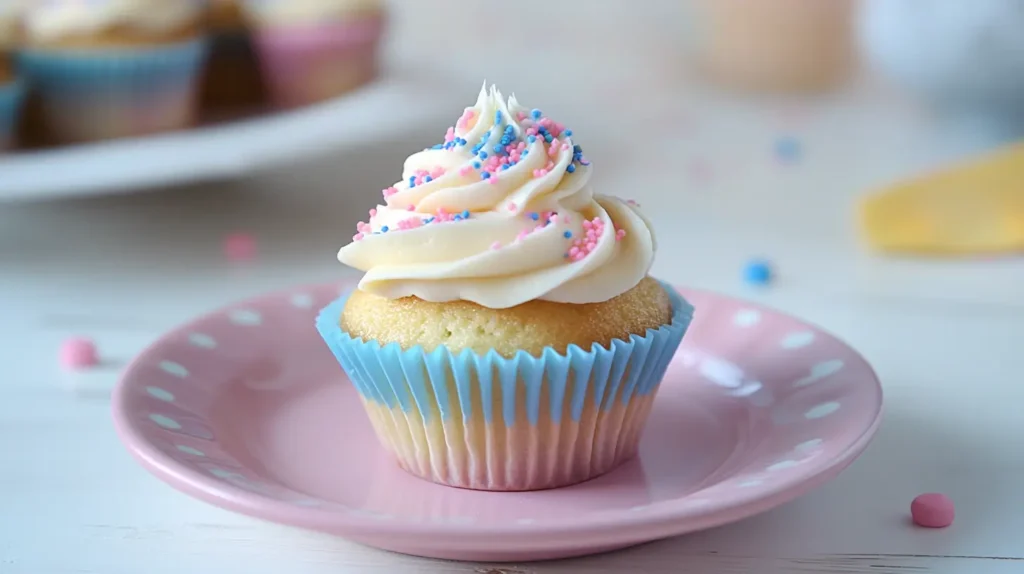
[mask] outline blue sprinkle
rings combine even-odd
[[[537,221],[539,220],[539,214],[535,212],[531,212],[529,215],[532,220]]]
[[[503,152],[503,146],[499,145],[497,145],[493,147],[495,153],[500,153],[502,150]]]
[[[574,145],[573,150],[577,153],[582,153],[582,151],[583,151],[581,146],[577,144],[578,145]]]
[[[541,110],[537,109],[533,109],[531,113],[531,116],[535,119],[539,119],[543,116]]]
[[[748,284],[757,285],[767,285],[772,279],[773,274],[769,263],[763,260],[753,260],[746,265],[743,273],[744,279]]]
[[[505,170],[506,170],[510,168],[510,165],[508,164],[503,164],[501,168],[503,172]]]
[[[461,214],[458,214],[453,217],[454,222],[455,221],[461,221],[463,218]]]
[[[446,144],[439,144],[432,146],[431,150],[437,150],[444,149],[446,146]]]
[[[481,173],[482,180],[483,179],[487,179],[491,177],[491,173],[486,171],[485,171]]]
[[[389,231],[389,227],[387,226],[382,226],[380,231],[382,232],[380,233],[386,233]]]
[[[532,135],[530,135],[527,139],[530,144],[531,142],[531,144],[536,142],[536,136]]]
[[[475,169],[480,169],[482,164],[478,161],[474,161],[473,164],[472,164]]]
[[[545,142],[550,143],[552,142],[554,138],[553,137],[550,133],[545,133],[544,136]]]
[[[526,157],[528,154],[529,153],[528,150],[525,150],[521,152],[521,157]]]
[[[488,153],[485,151],[480,151],[479,155],[480,159],[485,159],[488,157]]]
[[[564,232],[563,235],[566,239],[568,239],[572,237],[572,232],[567,230],[567,231]]]
[[[575,165],[571,164],[567,167],[566,171],[569,173],[573,173],[577,170],[576,169]]]
[[[468,210],[464,210],[462,213],[462,217],[465,219],[469,219],[470,217],[470,211]]]
[[[565,136],[570,137],[573,135],[573,131],[568,129],[567,129],[563,132]]]
[[[429,176],[425,176],[424,181],[426,182],[430,182],[432,181],[432,177],[428,175]]]
[[[502,115],[500,110],[496,111],[495,118],[495,122],[496,124],[500,124],[502,120]]]
[[[427,218],[424,221],[425,224],[429,224],[433,222],[435,219],[436,218],[432,216]]]

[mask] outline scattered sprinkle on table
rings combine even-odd
[[[744,268],[743,275],[745,282],[752,285],[765,285],[771,282],[773,275],[772,268],[768,262],[760,259],[756,259],[748,263]]]
[[[82,370],[97,366],[99,362],[95,344],[90,339],[80,338],[73,338],[62,343],[59,353],[59,360],[62,367],[69,370]]]
[[[780,162],[788,164],[798,162],[802,155],[802,145],[800,141],[794,137],[790,136],[783,136],[778,139],[775,144],[775,156]]]
[[[255,237],[249,234],[237,232],[227,235],[224,239],[222,248],[225,257],[231,261],[247,261],[256,257],[257,251],[257,243]]]
[[[944,528],[949,526],[953,523],[955,515],[955,508],[951,499],[944,494],[934,493],[921,494],[913,500],[911,506],[911,514],[914,524],[928,528]]]

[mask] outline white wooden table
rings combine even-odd
[[[388,554],[333,538],[266,524],[205,505],[167,487],[138,467],[117,441],[110,421],[108,395],[122,365],[169,327],[238,298],[300,282],[337,279],[344,271],[334,260],[335,251],[409,152],[443,134],[404,133],[402,141],[372,142],[359,152],[232,184],[65,203],[0,206],[0,466],[0,574],[160,574],[400,572],[425,574],[622,572],[723,574],[788,572],[902,574],[909,571],[983,574],[1024,573],[1024,384],[1024,262],[1015,259],[959,262],[886,259],[862,252],[854,237],[850,202],[867,187],[913,171],[973,145],[936,128],[919,111],[867,82],[821,103],[794,104],[717,97],[670,78],[637,75],[633,89],[662,82],[637,106],[598,77],[568,76],[587,96],[571,107],[564,98],[545,106],[571,123],[598,169],[596,183],[601,190],[634,197],[646,207],[659,231],[661,249],[654,273],[669,280],[750,298],[801,316],[844,337],[875,365],[886,390],[887,418],[868,452],[837,480],[792,504],[742,523],[609,555],[549,564],[499,565],[446,563]],[[927,490],[947,493],[958,503],[955,526],[938,532],[908,525],[911,498]],[[80,374],[61,373],[55,358],[62,339],[79,335],[95,339],[106,363],[98,370]],[[228,265],[219,253],[221,238],[235,229],[257,234],[262,255],[251,265]],[[739,278],[746,260],[766,256],[778,267],[779,280],[766,290],[750,291]],[[801,139],[802,160],[783,167],[773,158],[773,142],[784,133]],[[552,85],[515,88],[526,103],[544,103]],[[627,128],[645,133],[642,147],[621,136]],[[498,81],[523,79],[528,74],[510,69],[497,74]],[[480,80],[466,80],[469,99]]]

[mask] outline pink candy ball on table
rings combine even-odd
[[[98,365],[99,362],[96,348],[93,342],[87,339],[81,338],[76,338],[65,341],[61,346],[59,356],[61,366],[67,369],[76,370],[86,369]]]
[[[911,513],[914,523],[919,526],[930,528],[944,528],[952,525],[955,515],[955,509],[952,500],[943,494],[929,493],[916,497],[911,504]]]
[[[225,237],[223,244],[223,251],[225,256],[232,261],[246,261],[254,258],[257,253],[257,244],[255,238],[251,235],[244,233],[233,233]]]

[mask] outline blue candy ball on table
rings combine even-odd
[[[771,267],[765,260],[753,260],[747,264],[744,270],[744,279],[748,284],[761,286],[766,285],[771,282],[773,275]]]

